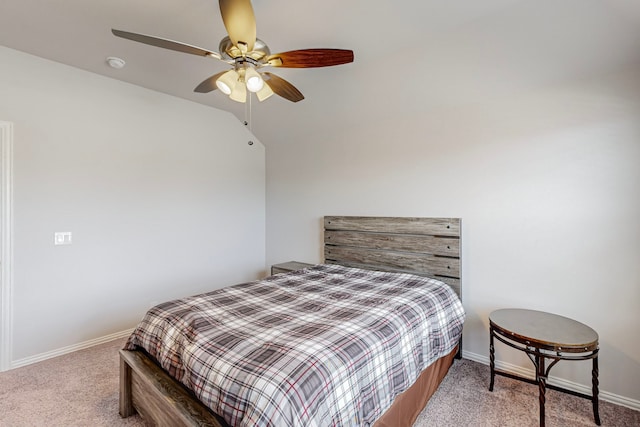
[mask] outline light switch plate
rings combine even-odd
[[[72,233],[70,232],[55,232],[54,235],[54,245],[70,245],[72,242]]]

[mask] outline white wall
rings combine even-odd
[[[14,335],[13,361],[19,361],[134,327],[151,303],[192,294],[252,279],[265,272],[265,148],[230,114],[0,47],[0,120],[14,122],[15,218],[15,255],[13,301]],[[53,246],[53,232],[72,231],[72,246]]]
[[[361,100],[336,95],[336,107],[345,113],[344,123],[324,123],[319,113],[316,125],[280,139],[263,139],[267,145],[267,263],[291,260],[318,262],[322,260],[322,215],[426,216],[463,218],[463,298],[467,313],[464,335],[465,352],[472,357],[488,358],[488,315],[492,310],[505,307],[520,307],[549,311],[577,319],[598,330],[601,339],[600,385],[610,396],[640,408],[640,166],[640,65],[616,73],[497,96],[472,97],[472,103],[455,102],[438,108],[430,98],[406,84],[394,92],[363,91]],[[590,362],[564,362],[554,367],[551,375],[590,387]],[[497,346],[497,360],[531,370],[530,361],[513,350]],[[482,88],[488,95],[494,85]],[[447,94],[447,86],[438,89]]]

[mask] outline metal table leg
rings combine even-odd
[[[546,382],[545,361],[545,357],[540,355],[537,349],[536,350],[535,360],[534,364],[536,365],[536,380],[538,384],[539,392],[539,409],[540,427],[545,427],[545,413],[546,391]]]
[[[492,392],[494,387],[495,371],[495,362],[494,335],[494,331],[493,327],[490,327],[490,380],[489,391]]]
[[[599,373],[598,368],[598,357],[597,355],[593,358],[592,381],[592,403],[595,423],[600,427],[601,423],[599,413],[599,405],[598,400],[599,388],[598,390],[599,382],[598,377]]]

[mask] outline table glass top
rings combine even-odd
[[[489,317],[491,322],[497,327],[525,339],[536,342],[557,347],[587,347],[597,345],[598,335],[596,331],[584,324],[566,317],[540,311],[520,309],[501,309],[491,313]]]

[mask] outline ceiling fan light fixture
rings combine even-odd
[[[247,94],[246,88],[244,84],[236,84],[229,96],[230,98],[231,99],[237,102],[245,103]]]
[[[256,93],[260,91],[264,86],[264,82],[262,78],[258,72],[252,67],[247,67],[245,74],[245,80],[247,89],[251,92]]]
[[[243,86],[241,85],[237,85],[239,74],[234,70],[230,70],[225,73],[216,80],[216,85],[220,91],[227,95],[231,95],[236,87],[237,86]]]
[[[261,89],[257,92],[256,93],[257,99],[261,102],[267,99],[273,95],[274,93],[270,86],[268,84],[264,83],[262,89]]]

